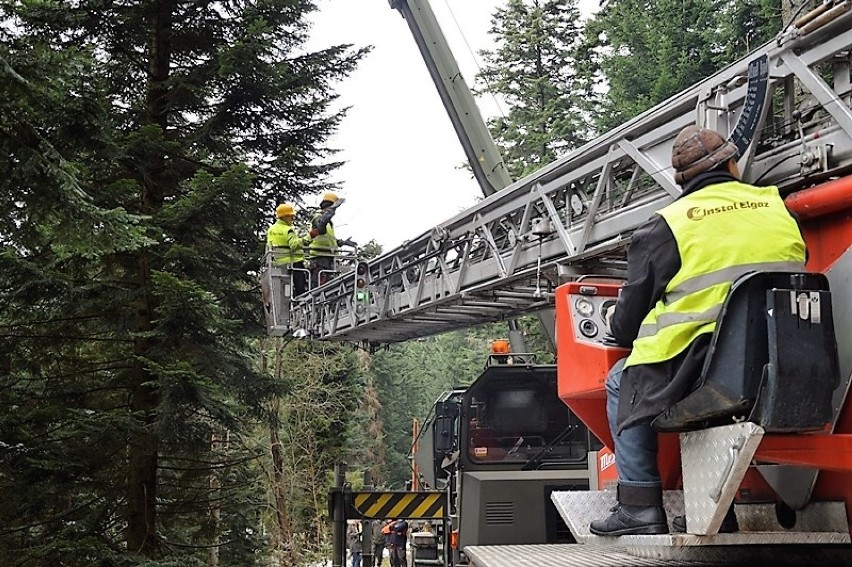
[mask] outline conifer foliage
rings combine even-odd
[[[497,46],[494,50],[480,52],[485,62],[484,68],[477,76],[480,94],[488,93],[500,97],[509,110],[506,116],[491,119],[490,128],[513,178],[518,179],[546,165],[583,143],[590,133],[584,116],[583,101],[587,86],[575,68],[576,50],[581,44],[582,26],[576,0],[507,0],[505,6],[498,8],[492,19],[490,33]]]
[[[325,143],[341,116],[329,112],[334,82],[349,74],[365,51],[342,45],[311,53],[302,48],[308,32],[305,16],[316,8],[311,0],[252,0],[229,2],[158,0],[139,2],[27,0],[0,5],[0,362],[0,565],[24,565],[227,564],[252,565],[262,536],[256,511],[256,451],[241,442],[241,432],[261,416],[281,387],[254,363],[250,338],[261,331],[254,271],[261,254],[261,232],[276,202],[325,189],[324,174],[336,165]]]
[[[594,113],[601,132],[616,127],[658,103],[695,84],[768,41],[780,31],[781,0],[607,0],[601,3],[601,9],[587,25],[584,42],[580,49],[582,74],[598,85],[596,91],[597,107]]]

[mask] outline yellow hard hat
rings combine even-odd
[[[321,198],[321,202],[325,201],[329,201],[333,203],[337,201],[338,201],[338,197],[335,193],[331,192],[327,192],[323,194]]]
[[[289,216],[295,216],[295,208],[293,204],[288,203],[284,203],[277,206],[276,211],[276,216],[279,218]]]

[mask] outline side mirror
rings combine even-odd
[[[459,407],[458,403],[450,401],[437,402],[435,408],[436,413],[434,427],[434,449],[436,453],[449,454],[457,448]]]

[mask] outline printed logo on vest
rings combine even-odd
[[[686,215],[690,220],[697,221],[709,216],[716,214],[742,210],[750,210],[769,207],[769,202],[741,201],[728,205],[708,208],[702,207],[693,207],[687,210]]]

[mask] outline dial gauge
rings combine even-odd
[[[588,299],[584,298],[579,298],[575,303],[575,308],[580,315],[584,317],[591,317],[594,313],[595,310],[593,304]]]

